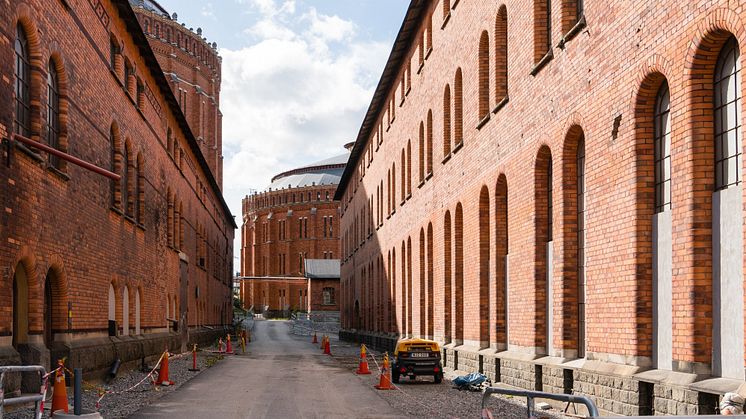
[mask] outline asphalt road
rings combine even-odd
[[[247,356],[236,356],[228,357],[188,382],[184,386],[131,416],[135,418],[197,418],[202,419],[245,418],[401,418],[407,416],[393,409],[374,389],[355,377],[350,370],[341,366],[333,359],[322,354],[317,345],[310,344],[307,339],[291,335],[284,321],[256,321]]]

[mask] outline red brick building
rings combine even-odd
[[[221,326],[231,321],[232,245],[235,225],[212,170],[188,122],[128,1],[102,0],[86,2],[11,1],[0,8],[0,78],[2,158],[0,195],[3,211],[0,233],[0,264],[4,281],[0,282],[0,297],[6,303],[0,313],[0,362],[50,365],[51,360],[68,356],[68,367],[82,367],[87,372],[105,370],[117,356],[124,363],[159,353],[167,346],[176,350],[191,342],[213,337],[202,325]],[[55,156],[54,149],[121,176],[116,181]],[[212,71],[220,71],[212,48]]]
[[[219,108],[222,58],[218,56],[216,42],[209,43],[203,36],[201,28],[194,29],[178,22],[176,13],[170,14],[154,0],[130,0],[141,26],[182,110],[218,185],[222,188],[222,170],[223,166],[222,145],[222,114]],[[199,184],[198,189],[204,189],[208,186]]]
[[[448,367],[469,371],[481,369],[495,379],[519,387],[590,395],[602,409],[628,414],[711,413],[718,394],[744,383],[744,219],[742,175],[742,92],[740,47],[746,44],[746,3],[721,0],[636,2],[412,0],[335,196],[342,204],[342,291],[343,335],[366,340],[373,336],[426,336],[444,342]]]
[[[241,283],[240,294],[245,308],[253,307],[258,312],[267,306],[269,311],[308,310],[308,289],[305,279],[304,262],[308,259],[339,259],[339,204],[332,199],[349,154],[345,154],[281,173],[275,176],[266,191],[246,196],[243,200],[243,215],[241,261],[241,275],[246,278]],[[303,285],[295,279],[303,277]]]

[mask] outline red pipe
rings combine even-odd
[[[49,154],[51,154],[71,163],[93,172],[101,175],[116,181],[120,180],[121,176],[78,158],[42,143],[17,134],[13,134],[13,139],[21,142],[26,145],[43,151]]]

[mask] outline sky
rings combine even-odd
[[[223,114],[224,196],[239,226],[242,221],[240,199],[251,192],[265,190],[274,175],[293,168],[344,153],[343,145],[355,139],[408,6],[407,0],[157,0],[161,5],[189,28],[201,28],[209,42],[217,42],[222,61],[221,110]],[[240,231],[236,231],[235,256],[240,254]],[[239,269],[239,260],[235,259],[234,268]]]

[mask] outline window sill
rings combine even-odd
[[[459,2],[459,0],[454,0],[454,1],[451,7],[453,11],[454,9],[455,11],[455,9]]]
[[[131,216],[126,214],[124,215],[124,219],[130,222],[134,225],[138,224],[137,223],[135,219]]]
[[[407,87],[405,94],[405,95],[409,95],[409,94],[411,91],[411,86]]]
[[[386,128],[385,132],[389,132],[389,131],[391,127],[391,125],[390,122]]]
[[[563,35],[558,44],[557,47],[564,50],[566,43],[573,39],[576,35],[580,33],[582,29],[586,27],[586,22],[585,15],[582,15],[572,28],[564,35]]]
[[[445,17],[444,16],[443,22],[441,26],[441,30],[443,30],[445,28],[451,17],[451,13],[449,10],[448,12]]]
[[[68,181],[72,178],[66,173],[51,165],[47,165],[47,170],[54,175],[64,181]]]
[[[118,215],[120,216],[124,215],[122,210],[119,208],[115,206],[110,206],[110,210],[114,212]]]
[[[425,184],[425,180],[423,180],[425,179],[421,180],[417,186],[418,188],[422,188]]]
[[[433,51],[433,49],[431,45],[427,50],[425,54],[425,60],[427,60],[430,56]]]
[[[424,60],[421,62],[420,62],[416,73],[419,75],[422,71],[424,67]]]
[[[462,148],[463,148],[463,139],[462,141],[455,145],[452,151],[452,154],[454,154]]]
[[[45,159],[38,153],[21,143],[17,141],[14,141],[15,145],[15,148],[21,151],[21,152],[37,162],[40,163],[44,162]]]
[[[393,215],[391,216],[395,215],[396,211],[395,209],[392,209],[391,215]]]
[[[406,199],[407,200],[411,199],[412,195],[411,192],[407,194]]]
[[[401,199],[400,206],[403,206],[406,202],[406,198],[402,200]]]
[[[532,69],[530,74],[535,77],[543,67],[544,68],[553,58],[553,51],[550,49],[535,65]]]
[[[426,175],[425,180],[426,181],[430,180],[433,176],[433,172],[432,171],[430,172]]]
[[[507,104],[509,100],[509,96],[506,95],[500,100],[492,111],[493,114],[495,114],[500,110]]]
[[[490,120],[490,113],[488,112],[478,123],[476,126],[476,129],[479,130]]]
[[[442,164],[444,164],[451,159],[452,155],[450,152],[442,159]]]
[[[402,107],[405,101],[405,97],[406,93],[402,96],[402,99],[400,101],[399,106]]]
[[[146,229],[145,230],[145,225],[143,223],[139,222],[137,222],[136,225],[140,230],[144,232]]]

